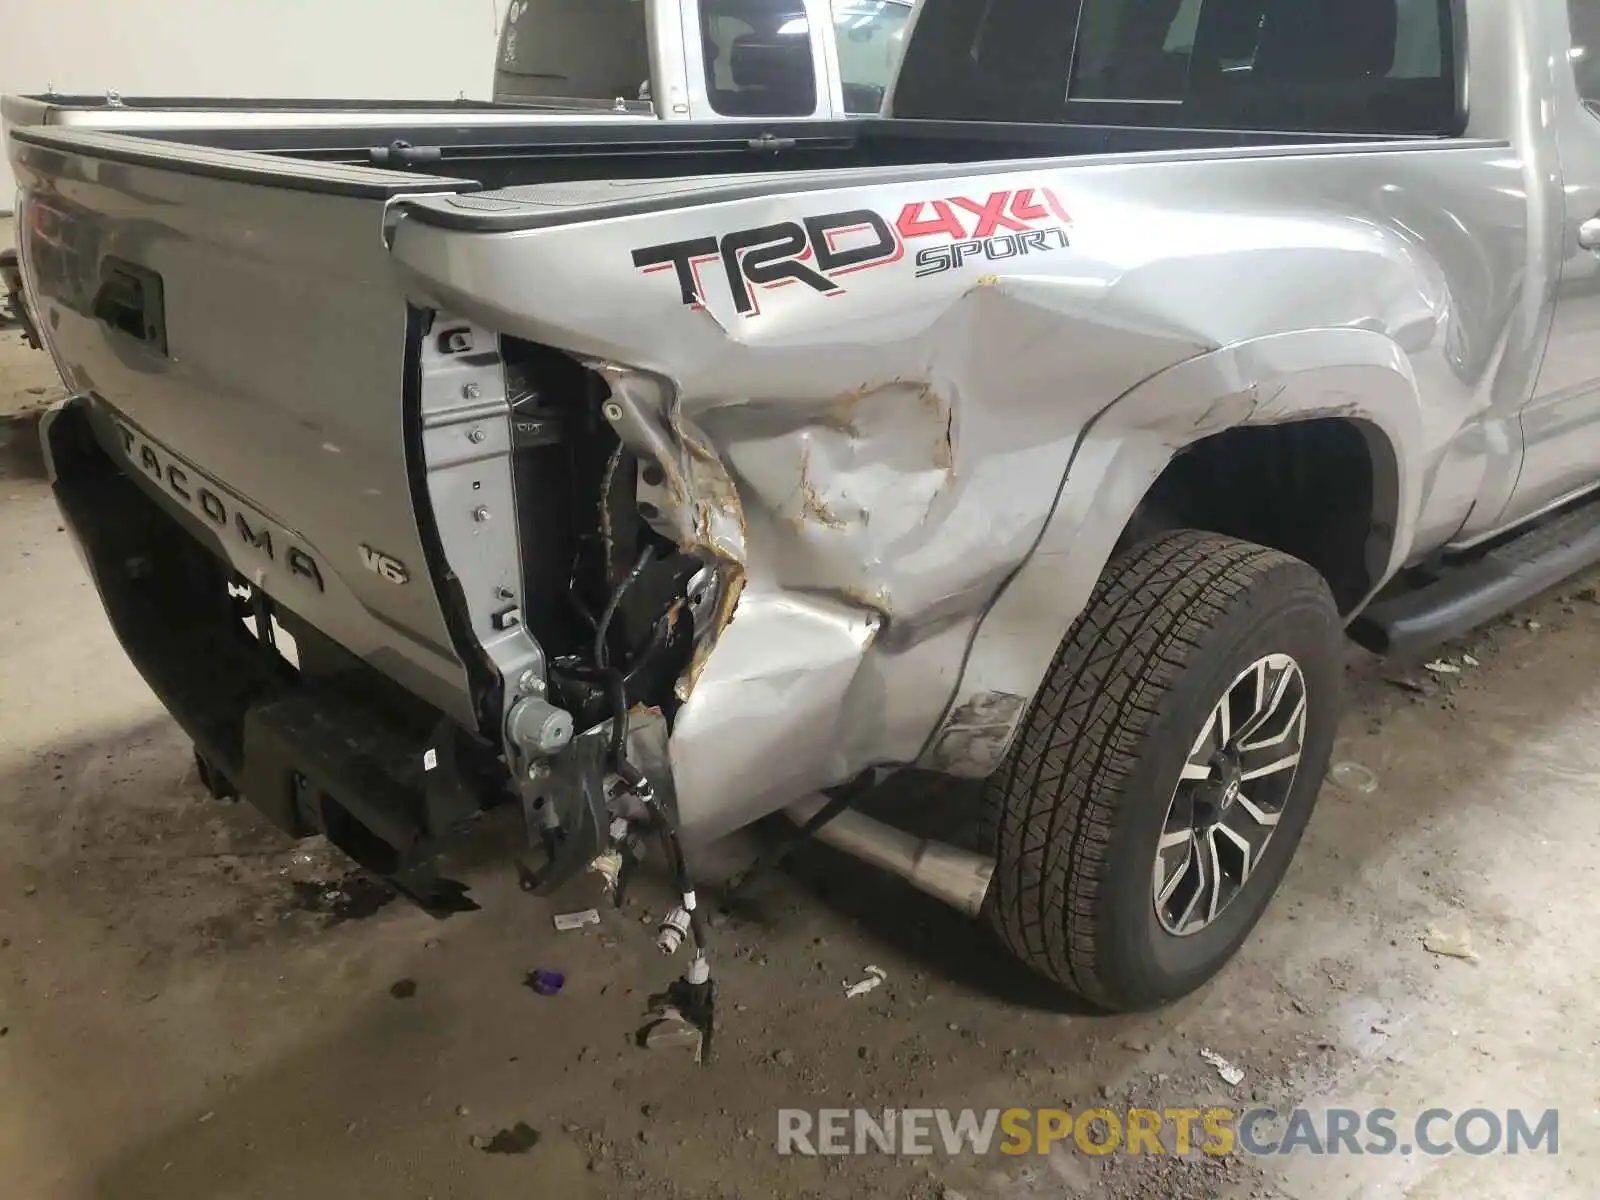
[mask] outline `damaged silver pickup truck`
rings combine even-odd
[[[288,831],[321,833],[428,904],[451,899],[426,866],[436,839],[488,807],[522,805],[528,884],[547,891],[593,866],[615,879],[657,838],[685,896],[662,938],[699,947],[676,997],[704,1021],[712,983],[691,865],[704,842],[776,812],[985,919],[1032,968],[1109,1009],[1150,1006],[1197,988],[1242,944],[1288,867],[1331,757],[1345,633],[1382,652],[1457,634],[1600,557],[1600,119],[1600,0],[989,0],[924,0],[880,121],[656,126],[391,129],[172,133],[13,128],[23,279],[44,340],[74,394],[44,431],[57,493],[127,652],[193,739],[210,787],[243,794]],[[983,852],[917,840],[849,810],[863,780],[909,766],[986,779]],[[410,171],[373,169],[366,150],[397,139],[430,150]]]

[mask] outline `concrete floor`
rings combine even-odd
[[[555,934],[549,915],[582,902],[538,903],[519,893],[490,825],[465,839],[453,866],[484,907],[439,923],[396,901],[359,920],[338,915],[355,883],[323,844],[289,844],[246,808],[203,799],[183,739],[119,651],[41,482],[0,477],[0,1057],[0,1177],[5,1197],[749,1197],[1293,1197],[1591,1197],[1600,1100],[1592,859],[1600,828],[1600,604],[1588,579],[1451,650],[1462,674],[1437,678],[1417,667],[1357,668],[1335,761],[1367,767],[1377,789],[1329,784],[1285,889],[1238,960],[1200,994],[1155,1015],[1106,1019],[1063,1006],[995,950],[979,930],[900,885],[815,847],[756,889],[757,912],[721,932],[722,1022],[715,1065],[696,1069],[681,1051],[641,1051],[628,1043],[648,993],[673,973],[650,945],[666,892],[646,878],[628,908],[583,933]],[[795,1159],[775,1155],[776,1109],[793,1106],[1086,1106],[1153,1103],[1386,1106],[1411,1117],[1430,1107],[1561,1109],[1560,1156],[1229,1159],[1225,1163],[1056,1153],[1046,1159]],[[543,1135],[526,1155],[489,1155],[474,1144],[522,1121]],[[1477,962],[1436,956],[1422,946],[1430,930],[1471,938]],[[853,1001],[840,988],[871,962],[888,971],[888,985]],[[567,972],[565,993],[541,998],[522,984],[540,966]],[[1233,1088],[1200,1058],[1211,1047],[1247,1072]],[[910,780],[901,802],[939,789]]]

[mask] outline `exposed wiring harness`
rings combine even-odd
[[[639,579],[655,557],[654,547],[646,546],[636,563],[615,587],[596,627],[594,647],[594,661],[597,668],[604,670],[609,667],[609,651],[607,640],[610,626],[623,599],[629,590]]]

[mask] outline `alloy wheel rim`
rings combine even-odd
[[[1307,703],[1305,679],[1297,662],[1287,654],[1269,654],[1256,660],[1236,677],[1212,708],[1186,760],[1172,796],[1157,847],[1152,875],[1152,898],[1162,929],[1176,936],[1190,936],[1210,926],[1246,886],[1262,859],[1288,802],[1304,749]]]

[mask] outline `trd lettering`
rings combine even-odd
[[[650,246],[632,251],[633,266],[643,273],[674,272],[683,305],[699,309],[707,298],[701,267],[719,262],[736,311],[745,318],[760,315],[760,291],[799,284],[822,296],[843,295],[841,276],[901,261],[909,243],[936,238],[939,242],[918,248],[915,257],[917,279],[939,274],[982,260],[997,261],[1067,247],[1071,220],[1057,195],[1048,187],[995,191],[981,198],[956,195],[905,204],[893,225],[875,210],[859,209],[818,215],[727,233]]]

